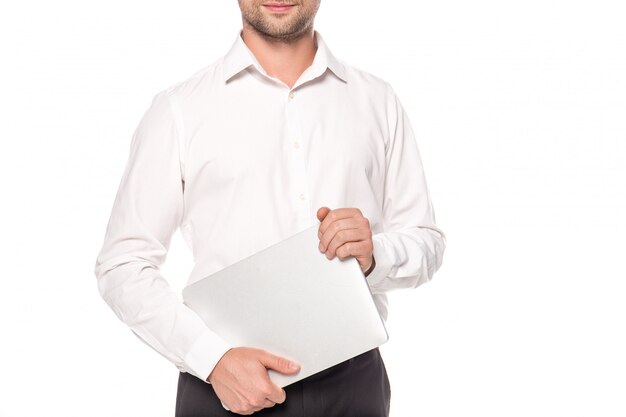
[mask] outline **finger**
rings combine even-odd
[[[275,403],[281,404],[285,401],[286,397],[286,393],[284,389],[281,388],[277,385],[272,383],[274,386],[271,394],[267,396],[267,400],[272,402]]]
[[[300,365],[296,362],[284,357],[276,355],[266,351],[262,351],[259,357],[259,361],[267,368],[275,370],[281,373],[288,374],[292,374],[300,370]]]
[[[274,406],[275,404],[276,403],[270,400],[266,399],[259,405],[258,405],[250,407],[253,412],[257,412],[265,408],[270,408]]]
[[[262,376],[263,383],[261,389],[260,387],[260,392],[264,398],[263,401],[267,400],[273,403],[281,403],[285,401],[286,396],[286,392],[279,386],[271,381],[267,372],[264,372]]]
[[[371,237],[371,233],[369,230],[359,229],[345,229],[336,233],[326,249],[325,253],[327,258],[332,259],[336,254],[337,249],[343,245],[350,243],[350,245],[345,247],[342,254],[345,258],[350,255],[355,255],[354,248],[359,249],[361,248],[356,245],[352,245],[367,240]]]
[[[277,404],[273,401],[272,400],[266,399],[264,403],[263,408],[270,408]]]
[[[357,208],[339,208],[330,211],[325,217],[321,223],[319,227],[320,236],[324,233],[330,224],[335,221],[346,218],[353,217],[362,216],[361,211]]]
[[[372,262],[370,258],[373,257],[373,246],[371,242],[365,241],[359,242],[348,242],[336,249],[336,255],[339,259],[343,260],[350,256],[354,256],[358,261],[362,268],[366,266],[370,266]]]
[[[341,219],[335,221],[330,224],[323,233],[317,232],[320,239],[320,243],[319,248],[321,252],[325,252],[329,245],[332,240],[339,231],[344,230],[351,229],[355,229],[364,226],[358,219],[357,217],[351,217],[347,218]]]
[[[323,206],[324,207],[320,207],[317,212],[317,217],[320,222],[322,222],[328,213],[329,212],[331,211],[329,207]]]

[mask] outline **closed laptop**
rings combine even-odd
[[[319,241],[317,224],[194,283],[183,289],[183,301],[202,318],[208,327],[234,346],[258,347],[301,363],[301,371],[295,375],[284,375],[269,369],[270,378],[278,385],[283,387],[379,346],[388,340],[386,329],[375,305],[365,278],[356,259],[352,256],[342,261],[336,257],[330,260],[318,250]]]

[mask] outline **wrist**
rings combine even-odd
[[[372,261],[369,267],[363,272],[365,277],[367,277],[374,269],[376,265],[375,259],[373,255],[372,256]]]

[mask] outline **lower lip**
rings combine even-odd
[[[294,7],[293,5],[287,6],[267,6],[267,5],[263,7],[266,7],[270,12],[277,13],[285,13],[289,11]]]

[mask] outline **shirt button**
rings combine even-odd
[[[305,196],[302,192],[299,197],[301,201],[302,200],[305,200]]]
[[[295,94],[292,90],[289,94],[289,99],[293,99],[295,95]]]
[[[300,146],[298,141],[294,141],[293,143],[293,147],[296,149],[299,149]]]

